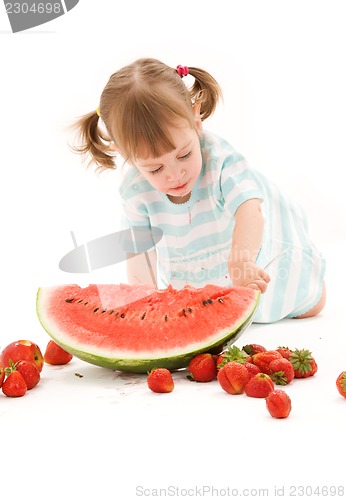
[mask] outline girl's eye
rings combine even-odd
[[[158,173],[162,170],[163,167],[161,166],[156,169],[149,172],[154,175]]]
[[[178,158],[180,160],[185,160],[189,158],[192,154],[192,151],[191,151],[186,154]],[[154,175],[160,172],[163,168],[163,166],[161,166],[154,170],[152,170],[151,169],[150,174]]]
[[[191,156],[192,152],[191,151],[189,152],[185,155],[181,156],[179,159],[183,160],[187,159]]]

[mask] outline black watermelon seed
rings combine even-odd
[[[202,302],[205,307],[208,303],[208,301],[207,300],[203,300],[203,302]]]
[[[83,304],[86,305],[90,302],[87,301]]]
[[[166,314],[164,319],[166,320],[164,321],[168,321],[168,316]]]
[[[212,302],[212,299],[209,298],[208,301],[209,304],[212,304],[213,300]]]
[[[108,309],[104,309],[102,312],[102,314],[106,312],[107,310]]]
[[[192,308],[190,307],[188,307],[188,312],[191,313],[192,313]]]
[[[144,313],[141,318],[143,321],[146,315],[146,313]]]
[[[79,303],[83,302],[83,299],[81,299],[77,302]]]
[[[222,303],[223,303],[223,300],[220,298],[217,300]]]
[[[120,316],[121,318],[125,318],[125,314],[123,312]]]
[[[72,299],[65,299],[65,302],[70,303],[72,303],[74,300],[74,298],[70,298]]]
[[[100,309],[98,307],[94,309],[93,312],[95,313]]]
[[[111,310],[110,313],[110,315],[114,313],[114,310]]]

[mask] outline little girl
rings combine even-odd
[[[122,162],[123,168],[120,194],[126,228],[146,228],[149,234],[158,228],[164,235],[158,242],[152,236],[154,251],[128,255],[128,283],[157,283],[157,272],[162,284],[180,288],[187,284],[198,288],[210,283],[222,286],[232,285],[252,287],[260,290],[262,294],[255,322],[270,322],[293,317],[310,317],[319,313],[325,305],[325,261],[309,238],[305,216],[301,208],[290,200],[262,175],[248,166],[243,156],[222,138],[202,129],[202,122],[212,115],[221,96],[221,89],[213,77],[202,68],[178,66],[174,69],[155,59],[140,59],[113,74],[102,92],[99,108],[79,119],[76,126],[83,143],[74,150],[91,155],[91,161],[101,168],[115,168],[117,160]],[[189,88],[183,79],[188,75],[194,79]]]

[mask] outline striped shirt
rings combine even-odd
[[[291,200],[260,173],[249,167],[245,159],[229,144],[221,138],[204,130],[200,135],[202,158],[202,169],[188,201],[182,204],[173,204],[164,193],[157,190],[134,168],[126,165],[120,188],[125,227],[147,227],[147,234],[151,234],[152,227],[163,231],[163,236],[155,245],[158,261],[158,274],[164,288],[168,284],[181,289],[186,283],[197,288],[211,283],[222,286],[232,285],[228,271],[228,259],[231,247],[235,213],[240,205],[249,199],[260,198],[264,224],[264,232],[262,244],[255,263],[264,268],[277,254],[287,251],[268,268],[271,279],[266,292],[262,295],[255,319],[256,322],[272,322],[287,317],[293,317],[304,313],[316,304],[321,296],[325,267],[325,261],[308,236],[306,218],[302,208]]]

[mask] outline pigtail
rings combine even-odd
[[[101,129],[99,125],[99,117],[96,111],[92,112],[82,116],[71,126],[76,132],[79,137],[80,143],[79,145],[70,147],[74,152],[86,156],[91,157],[87,165],[96,164],[98,168],[102,170],[108,168],[115,169],[114,154],[111,150],[109,144],[111,140],[109,136],[104,132]]]
[[[211,116],[214,112],[220,98],[222,98],[222,92],[220,87],[216,80],[206,71],[195,67],[188,67],[189,72],[194,78],[194,82],[192,86],[189,90],[192,102],[200,105],[200,113],[202,121]]]

